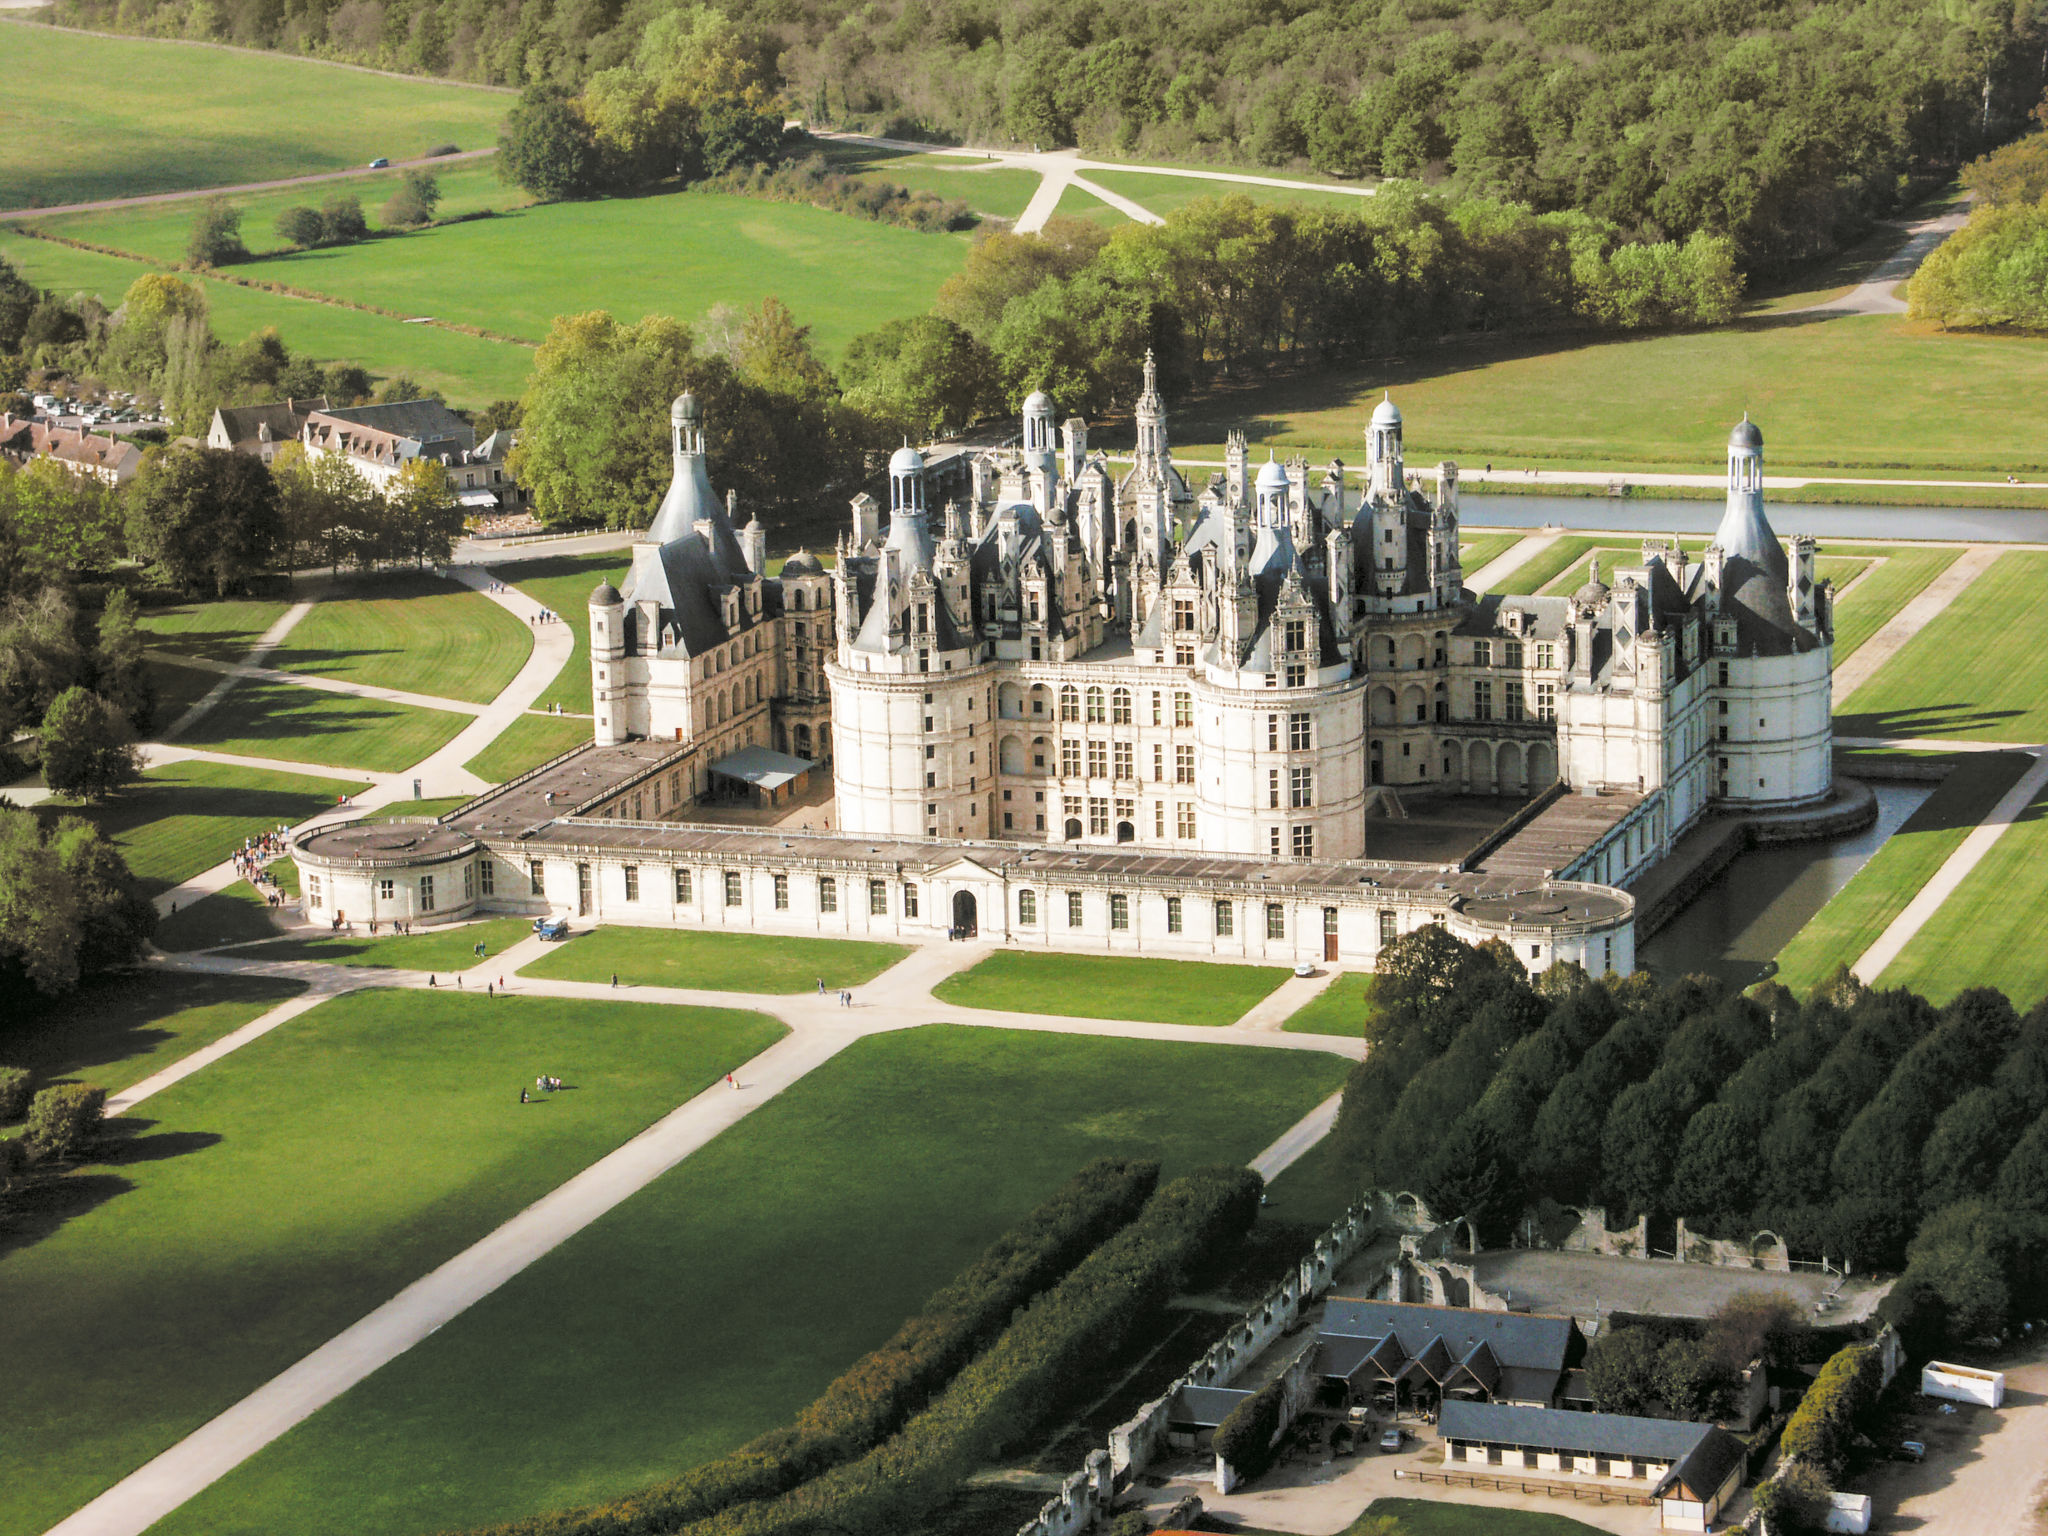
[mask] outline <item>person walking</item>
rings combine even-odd
[[[820,996],[824,995],[825,991],[824,985],[821,976],[817,980],[817,991]]]
[[[530,1102],[528,1090],[522,1086],[520,1093],[520,1104],[525,1105]]]
[[[429,985],[430,988],[437,988],[437,979],[435,975],[430,972]]]
[[[727,1073],[726,1080],[729,1086],[737,1090],[738,1085],[733,1074]]]
[[[614,990],[619,986],[618,977],[617,973],[611,973],[610,985]]]

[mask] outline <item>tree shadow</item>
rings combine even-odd
[[[31,1168],[0,1204],[0,1260],[56,1233],[63,1225],[138,1187],[120,1171],[205,1150],[224,1140],[217,1132],[175,1131],[149,1134],[156,1121],[124,1117],[104,1123],[95,1143],[70,1163]]]
[[[1968,741],[1972,735],[2022,717],[2025,712],[2015,709],[1988,709],[1960,701],[1854,714],[1836,714],[1833,727],[1837,736],[1920,738],[1948,735]]]
[[[85,1161],[99,1167],[122,1168],[162,1161],[218,1145],[224,1139],[219,1133],[200,1131],[167,1131],[155,1134],[148,1134],[158,1122],[125,1115],[103,1125],[100,1138]]]

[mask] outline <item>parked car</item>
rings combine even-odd
[[[1901,1442],[1891,1454],[1893,1459],[1914,1462],[1923,1462],[1926,1454],[1926,1445],[1922,1442],[1910,1440]]]
[[[535,919],[533,931],[542,942],[553,942],[565,939],[569,936],[569,926],[567,918]]]
[[[1390,1426],[1382,1432],[1378,1441],[1379,1449],[1383,1452],[1399,1452],[1403,1447],[1406,1432],[1397,1426]]]
[[[387,157],[380,156],[369,162],[368,168],[375,169],[379,169],[388,168],[390,163]]]

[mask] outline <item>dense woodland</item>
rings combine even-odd
[[[1651,1215],[1654,1235],[1680,1216],[1700,1234],[1745,1241],[1764,1228],[1783,1236],[1798,1257],[1869,1269],[1906,1270],[1886,1309],[1918,1349],[1997,1332],[2048,1303],[2048,1003],[2020,1017],[2000,992],[1972,988],[1939,1009],[1912,992],[1869,990],[1841,971],[1803,1002],[1775,985],[1744,996],[1701,976],[1661,986],[1643,974],[1594,980],[1567,966],[1532,981],[1506,950],[1465,946],[1437,928],[1423,928],[1381,957],[1366,1060],[1350,1076],[1336,1134],[1368,1186],[1414,1190],[1440,1218],[1472,1217],[1484,1242],[1572,1223],[1562,1207],[1605,1206],[1611,1226]]]
[[[1466,191],[1548,209],[1581,208],[1655,241],[1705,231],[1731,236],[1747,271],[1777,270],[1838,248],[1872,214],[1895,207],[1910,177],[1953,167],[2016,133],[2048,83],[2040,0],[1800,0],[1547,0],[1377,0],[1373,3],[1050,0],[725,0],[719,5],[781,107],[807,119],[903,129],[963,141],[1007,140],[1163,157],[1301,164],[1332,175],[1449,178]],[[61,20],[118,30],[224,39],[458,78],[574,91],[633,62],[647,30],[676,9],[665,0],[59,0]]]
[[[1942,244],[1916,272],[1907,290],[1914,315],[1955,327],[1982,328],[2005,327],[2048,332],[2048,129],[2043,129],[1967,165],[1960,179],[1976,198],[1967,226]],[[2048,123],[2048,99],[2033,115]]]

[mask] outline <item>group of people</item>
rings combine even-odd
[[[842,989],[836,992],[837,999],[842,1007],[852,1007],[852,995],[850,990]],[[826,995],[826,988],[822,978],[817,978],[817,985],[818,995],[822,996]]]
[[[560,621],[559,616],[551,610],[541,609],[529,622],[536,625]]]
[[[281,824],[276,832],[245,838],[241,849],[232,853],[231,861],[238,877],[246,881],[263,896],[267,907],[280,908],[286,904],[286,897],[275,879],[268,874],[267,866],[270,861],[285,854],[284,828]]]
[[[536,1086],[541,1093],[550,1094],[561,1089],[564,1082],[558,1077],[543,1074],[536,1079]],[[520,1094],[520,1104],[526,1104],[532,1101],[529,1090],[522,1087]]]

